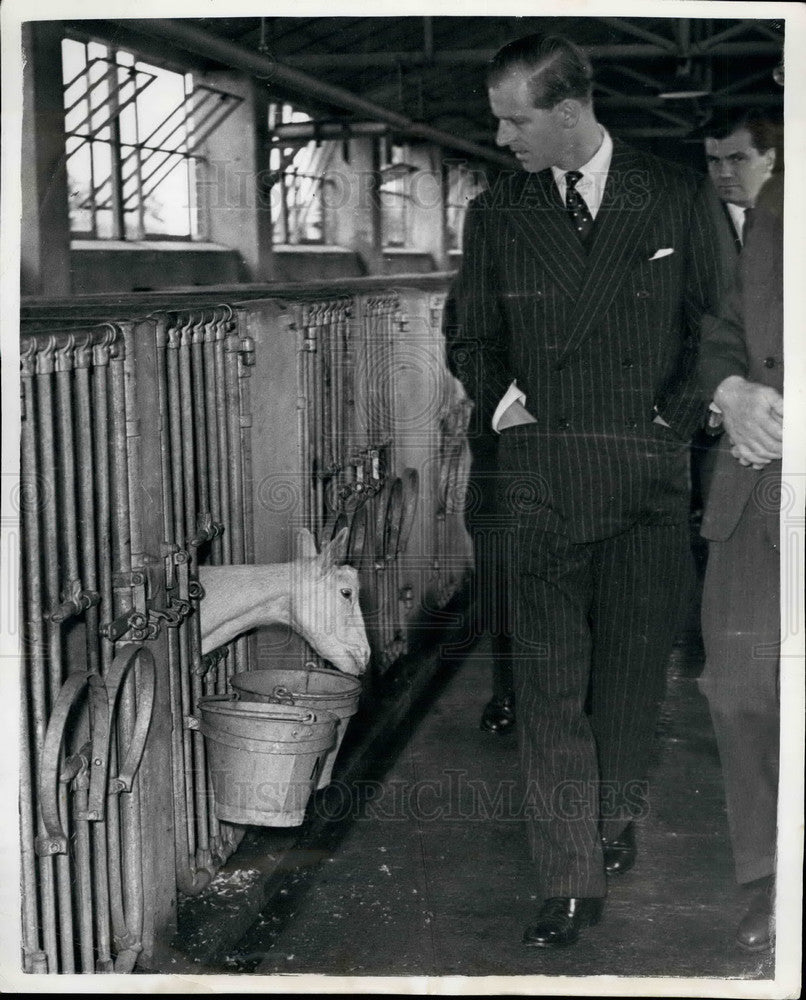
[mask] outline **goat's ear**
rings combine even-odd
[[[320,555],[320,560],[324,566],[339,565],[346,561],[349,536],[350,531],[349,527],[345,526],[339,530],[332,540],[324,546]]]
[[[315,539],[312,533],[306,528],[302,528],[298,530],[296,537],[296,559],[316,558],[317,554],[317,547]]]

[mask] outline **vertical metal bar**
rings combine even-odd
[[[122,332],[125,349],[123,364],[124,377],[123,384],[127,467],[126,472],[126,481],[128,488],[128,500],[131,568],[142,569],[145,556],[140,512],[141,508],[141,485],[140,480],[142,467],[141,452],[140,422],[135,393],[137,374],[137,367],[133,349],[133,339],[135,335],[135,326],[133,322],[126,321],[119,324]]]
[[[204,384],[205,397],[204,404],[204,418],[206,425],[206,439],[207,449],[206,458],[209,475],[210,512],[214,522],[223,523],[221,496],[221,477],[217,418],[216,395],[215,342],[224,336],[222,326],[221,313],[216,310],[216,319],[205,332],[203,350]],[[212,540],[210,551],[212,564],[220,564],[222,560],[223,545],[221,537],[217,537]]]
[[[60,530],[64,538],[65,563],[68,586],[82,586],[78,552],[79,540],[79,524],[76,509],[78,491],[77,478],[77,456],[73,423],[73,399],[74,395],[73,374],[74,363],[73,352],[74,341],[71,336],[65,349],[57,352],[56,369],[61,467],[60,492],[62,503],[62,516]],[[63,955],[69,954],[73,963],[73,903],[77,907],[79,919],[79,941],[82,971],[91,971],[93,952],[92,917],[92,902],[88,892],[90,881],[89,837],[85,822],[79,821],[76,831],[74,856],[66,855],[57,857],[63,901],[62,908],[63,938],[71,940],[68,948],[63,947]],[[64,785],[62,789],[64,814],[68,812],[68,790]],[[81,669],[85,664],[73,663],[69,669]],[[74,900],[74,884],[79,888],[78,898]],[[86,792],[77,791],[76,795],[86,797]],[[63,964],[68,964],[64,957]]]
[[[51,378],[54,369],[53,354],[55,343],[52,338],[47,347],[37,354],[37,407],[38,427],[42,458],[42,468],[51,470],[55,478],[51,484],[53,491],[53,504],[44,520],[43,540],[44,544],[44,594],[45,604],[48,609],[53,608],[59,601],[59,581],[58,577],[60,553],[57,506],[57,484],[55,480],[56,458],[55,421]],[[50,702],[54,704],[61,686],[61,637],[59,628],[51,626],[48,630],[49,634],[48,665]]]
[[[128,515],[129,537],[129,562],[124,572],[144,568],[144,549],[139,501],[142,478],[142,469],[140,439],[140,423],[137,417],[136,388],[136,355],[133,342],[135,324],[131,322],[120,323],[123,339],[122,380],[126,467],[125,472],[125,487]],[[138,774],[134,779],[130,793],[118,795],[118,805],[122,822],[124,875],[124,907],[127,935],[124,950],[139,950],[141,943],[144,898],[142,876],[141,794]],[[123,682],[118,701],[118,728],[119,754],[123,757],[131,742],[137,715],[137,684],[139,677],[139,663],[136,663]]]
[[[315,385],[314,400],[316,411],[316,426],[314,438],[315,457],[314,461],[315,471],[315,505],[313,531],[320,537],[324,523],[324,476],[326,463],[324,447],[325,440],[326,416],[325,404],[326,390],[324,373],[327,330],[326,323],[327,307],[325,303],[321,303],[316,306],[315,321],[315,339],[317,348],[314,354]]]
[[[115,615],[112,580],[111,505],[111,485],[109,425],[109,363],[112,346],[117,332],[110,326],[104,343],[96,345],[93,349],[93,390],[95,479],[96,516],[96,550],[98,554],[98,584],[104,616],[111,620]],[[102,670],[105,676],[111,665],[113,654],[113,644],[104,640],[101,644]]]
[[[194,883],[189,842],[190,826],[186,769],[186,762],[189,758],[190,735],[185,725],[182,707],[182,682],[184,675],[179,636],[173,628],[168,635],[169,694],[172,725],[171,734],[175,853],[177,869],[177,884],[182,891],[192,892]],[[174,456],[178,426],[171,412],[171,385],[176,386],[176,371],[176,351],[168,348],[170,319],[165,313],[156,317],[155,335],[159,414],[164,537],[169,547],[176,542],[175,506],[181,502],[175,493],[174,474],[179,472],[180,462]]]
[[[179,390],[181,410],[181,448],[185,514],[184,543],[194,533],[196,518],[196,499],[195,462],[193,448],[193,426],[194,420],[190,354],[192,331],[195,324],[192,316],[188,316],[180,331],[179,354]],[[191,733],[193,750],[196,829],[196,846],[195,861],[198,868],[210,868],[211,862],[207,822],[207,798],[205,748],[200,734],[196,731]],[[202,686],[198,671],[201,659],[198,638],[198,621],[188,622],[186,633],[189,649],[191,673],[190,679],[191,699],[187,714],[191,714],[202,693]]]
[[[81,577],[83,589],[97,594],[98,586],[96,566],[97,556],[95,542],[95,512],[93,498],[93,490],[95,479],[92,439],[92,410],[90,404],[90,372],[91,352],[88,335],[81,346],[76,348],[74,360],[77,440],[76,461],[81,473],[78,484],[79,522],[79,531],[81,550]],[[86,612],[86,647],[88,668],[95,673],[100,670],[99,638],[99,611],[97,605],[91,605]]]
[[[243,469],[241,459],[241,433],[240,422],[241,414],[239,392],[240,339],[237,332],[228,333],[225,345],[225,369],[227,408],[227,452],[231,489],[230,493],[229,530],[231,537],[232,561],[236,563],[244,563],[243,500]],[[245,669],[245,640],[241,638],[234,643],[235,659],[235,669],[239,671]]]
[[[79,580],[78,545],[78,525],[75,506],[76,490],[76,457],[74,443],[72,403],[73,343],[72,336],[66,348],[57,352],[55,362],[57,403],[58,407],[60,455],[60,478],[59,489],[62,511],[60,530],[63,545],[64,569],[68,585]],[[83,669],[84,664],[76,664],[75,669]]]
[[[322,380],[320,398],[322,417],[322,464],[320,475],[324,488],[325,476],[333,464],[333,398],[335,374],[333,364],[334,302],[329,302],[323,311],[323,322],[320,346]],[[328,519],[323,503],[323,520]]]
[[[57,874],[59,890],[59,931],[61,955],[60,972],[70,974],[75,973],[75,961],[72,898],[72,870],[71,857],[67,854],[57,855]],[[70,841],[70,829],[67,785],[60,781],[58,797],[58,805],[61,824]]]
[[[113,567],[117,574],[128,574],[131,570],[132,540],[129,489],[129,472],[125,380],[125,344],[118,339],[112,348],[110,359],[110,403],[112,459],[112,494],[114,515],[112,519],[112,535]],[[122,579],[120,584],[114,588],[116,600],[116,613],[121,614],[130,611],[134,605],[129,582]]]
[[[21,732],[21,817],[23,940],[24,959],[31,970],[41,952],[40,930],[43,934],[45,951],[50,971],[58,969],[52,877],[52,857],[39,858],[39,871],[41,882],[41,925],[37,893],[37,860],[34,849],[37,818],[36,789],[38,785],[39,765],[47,727],[46,693],[45,689],[46,661],[42,595],[41,542],[39,514],[53,488],[38,471],[36,446],[38,437],[34,374],[36,368],[35,343],[22,341],[21,368],[24,414],[21,424],[21,468],[23,483],[31,502],[22,504],[21,515],[23,534],[22,566],[25,606],[24,617],[27,655],[24,660],[23,706]],[[39,818],[38,833],[44,833],[44,826]]]
[[[182,415],[180,391],[179,356],[181,336],[181,327],[175,321],[168,331],[166,358],[167,366],[167,389],[171,455],[169,480],[173,497],[173,540],[177,544],[184,547],[186,536],[185,528],[184,487],[182,467],[182,435],[181,431]],[[183,766],[182,780],[184,788],[187,844],[188,852],[187,864],[191,871],[195,871],[196,838],[195,833],[195,806],[193,789],[192,764],[193,747],[190,730],[185,726],[185,717],[192,713],[188,653],[187,622],[181,626],[179,633],[177,670],[180,707],[179,719],[175,721],[181,733]]]
[[[311,406],[310,402],[311,384],[310,370],[311,364],[309,347],[310,343],[305,319],[307,307],[297,307],[297,321],[291,327],[300,331],[299,338],[297,381],[297,395],[300,402],[297,408],[299,452],[301,515],[304,525],[311,526],[311,499],[309,481],[311,473],[310,451],[311,423]]]
[[[239,450],[242,469],[243,493],[242,514],[243,558],[246,563],[254,563],[254,488],[252,454],[252,417],[250,383],[251,375],[251,366],[254,362],[250,352],[254,350],[254,343],[247,344],[243,338],[240,343],[249,348],[249,352],[243,351],[239,353],[238,373],[239,416],[240,434]],[[254,634],[242,639],[242,655],[243,669],[249,670],[256,661],[256,638]],[[239,337],[246,332],[241,310],[234,312],[226,307],[234,317],[236,333]]]
[[[207,786],[206,791],[206,800],[209,805],[208,816],[209,845],[211,858],[211,862],[223,863],[226,857],[220,824],[214,813],[214,796],[211,773],[208,767],[206,771]],[[212,668],[204,677],[204,687],[205,695],[216,695],[216,677],[217,671]]]
[[[211,511],[208,464],[205,460],[207,453],[205,410],[205,379],[203,347],[205,337],[214,320],[211,314],[200,314],[193,326],[190,339],[190,361],[193,415],[189,429],[195,435],[195,452],[196,460],[194,464],[198,486],[197,495],[200,514]]]
[[[112,492],[114,513],[112,531],[114,569],[120,576],[120,585],[114,588],[117,614],[124,614],[133,609],[134,603],[130,584],[132,567],[132,531],[129,454],[126,381],[126,342],[118,340],[113,349],[110,362],[112,446]],[[139,803],[136,784],[129,796],[110,796],[108,802],[109,864],[112,921],[119,946],[126,950],[129,934],[126,913],[137,912],[139,860],[137,856],[139,835]],[[134,678],[130,673],[122,687],[118,703],[117,758],[123,757],[134,727]]]
[[[97,559],[97,586],[101,597],[100,606],[103,617],[111,621],[115,615],[112,574],[111,475],[110,464],[111,448],[109,432],[110,420],[109,386],[110,376],[109,362],[113,344],[117,336],[117,330],[110,325],[103,343],[95,345],[92,350],[92,389],[94,478],[95,514],[94,536]],[[115,840],[117,817],[113,803],[112,810],[107,810],[107,822],[92,824],[92,838],[94,866],[94,909],[97,946],[97,971],[112,972],[111,914],[109,877],[110,867],[110,846]],[[114,651],[112,642],[101,640],[100,653],[102,674],[106,675],[111,665]]]
[[[189,315],[183,324],[180,333],[178,354],[179,366],[179,387],[181,411],[181,465],[183,480],[185,516],[182,537],[183,548],[195,532],[196,518],[196,498],[195,465],[193,446],[193,426],[194,418],[191,382],[191,363],[190,352],[194,322],[193,316]]]
[[[190,419],[186,427],[191,443],[195,443],[195,449],[190,452],[196,482],[199,516],[210,512],[210,495],[208,469],[205,459],[207,454],[206,427],[204,415],[205,403],[203,341],[214,320],[214,313],[202,313],[197,316],[191,330],[189,347]],[[205,808],[205,822],[200,818],[200,824],[206,837],[206,852],[197,858],[199,866],[212,870],[213,860],[220,856],[220,835],[217,820],[213,814],[212,783],[205,764],[202,776],[207,776],[203,800]],[[196,680],[201,662],[201,641],[198,614],[189,623],[191,655],[194,680],[194,691],[201,689]],[[195,733],[197,751],[202,759],[207,757],[200,735]],[[204,687],[211,694],[210,685],[205,677]]]
[[[345,369],[346,355],[344,334],[345,330],[346,303],[338,302],[332,334],[332,354],[333,384],[332,393],[334,413],[333,430],[333,463],[342,471],[346,465],[345,444],[346,418],[347,405],[345,387],[346,373]],[[341,476],[343,472],[333,474]]]
[[[34,955],[40,954],[39,935],[39,915],[37,903],[36,874],[36,859],[34,851],[35,835],[33,777],[33,760],[36,754],[29,725],[28,682],[27,677],[20,706],[20,791],[19,798],[20,822],[23,972],[31,972]]]
[[[251,385],[251,374],[250,365],[246,363],[246,356],[242,354],[239,369],[240,407],[241,417],[241,451],[243,470],[243,491],[244,495],[243,516],[244,554],[245,562],[254,563],[253,471],[252,458],[252,441],[251,430],[252,426]],[[236,313],[236,321],[239,327],[244,326],[240,313]]]
[[[214,343],[215,367],[216,418],[219,465],[221,471],[220,488],[220,497],[222,520],[225,524],[225,530],[222,539],[222,558],[225,563],[233,562],[232,535],[230,527],[231,494],[230,465],[226,458],[228,454],[228,436],[225,358],[225,344],[227,335],[226,324],[222,322],[216,333],[216,339]]]
[[[111,972],[113,968],[111,948],[111,919],[108,878],[108,855],[106,823],[92,823],[92,846],[94,865],[94,895],[93,908],[97,946],[96,972]]]
[[[54,369],[53,356],[55,341],[52,337],[47,347],[37,357],[37,374],[41,376],[37,399],[44,468],[55,470],[57,466],[56,420],[54,409],[52,377]],[[59,972],[74,972],[74,960],[72,930],[72,914],[70,906],[70,873],[69,858],[65,855],[58,855],[55,862],[56,874],[58,921],[58,936],[60,952]],[[59,601],[59,568],[60,552],[59,541],[58,492],[54,481],[54,503],[52,516],[44,518],[45,566],[45,597],[47,610],[53,609]],[[50,704],[55,703],[62,682],[62,640],[59,626],[49,622],[48,664]]]
[[[94,973],[93,908],[89,824],[87,820],[75,819],[75,844],[76,866],[78,873],[77,879],[81,972],[86,973]],[[86,811],[88,802],[88,789],[89,781],[86,771],[76,778],[75,804],[77,816]]]

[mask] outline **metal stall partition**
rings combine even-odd
[[[423,607],[441,608],[461,586],[472,564],[472,552],[465,527],[461,483],[470,463],[464,436],[469,408],[445,366],[441,321],[445,295],[413,287],[319,297],[278,298],[244,303],[242,310],[246,332],[256,345],[253,377],[256,559],[259,563],[291,559],[293,527],[304,526],[314,531],[321,545],[345,525],[349,528],[348,558],[360,572],[362,609],[372,652],[369,686],[409,650]],[[319,662],[313,652],[298,639],[269,628],[258,652],[259,666],[280,661]]]
[[[162,498],[161,511],[155,512],[154,539],[161,539],[166,590],[180,617],[167,639],[176,883],[181,892],[192,895],[202,890],[239,843],[244,830],[216,820],[203,738],[191,724],[200,696],[226,693],[232,673],[250,668],[249,642],[244,638],[202,656],[199,605],[204,595],[195,573],[200,561],[216,564],[252,561],[249,416],[247,387],[251,357],[251,344],[239,336],[237,313],[227,305],[215,308],[156,314],[146,325],[153,330],[158,441],[150,465]]]
[[[143,797],[139,770],[155,700],[156,674],[154,653],[138,640],[116,643],[107,634],[113,620],[141,614],[140,594],[132,554],[140,535],[131,472],[136,459],[128,396],[125,332],[113,324],[87,333],[24,336],[22,352],[22,479],[37,500],[24,511],[22,569],[24,648],[21,808],[23,875],[23,969],[54,972],[130,971],[142,949],[144,916],[143,880],[144,852],[140,821]]]
[[[441,607],[458,588],[469,566],[461,503],[456,500],[466,469],[466,403],[445,369],[440,325],[441,297],[426,288],[366,289],[273,295],[230,306],[161,310],[142,319],[58,332],[22,334],[22,474],[32,500],[23,509],[22,593],[25,637],[22,694],[21,812],[23,967],[30,972],[128,971],[136,964],[158,968],[160,950],[174,935],[178,894],[198,894],[239,843],[244,830],[216,819],[203,739],[191,723],[199,696],[227,692],[232,673],[290,657],[295,664],[317,662],[301,638],[285,634],[266,643],[261,633],[201,655],[199,564],[284,562],[293,558],[294,528],[314,529],[321,545],[344,525],[350,527],[348,559],[360,570],[363,606],[373,655],[368,688],[410,648],[423,606]]]
[[[162,314],[146,321],[111,323],[85,331],[22,335],[22,477],[30,500],[23,508],[21,573],[24,628],[20,805],[23,969],[30,972],[127,972],[142,955],[155,955],[175,924],[177,888],[197,890],[236,847],[242,832],[215,821],[200,736],[186,728],[199,694],[225,689],[228,675],[249,662],[246,642],[226,655],[201,656],[198,605],[202,592],[193,578],[198,559],[246,561],[251,555],[247,379],[250,345],[238,336],[233,310],[226,307],[194,313]]]

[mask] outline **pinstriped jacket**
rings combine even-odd
[[[466,219],[462,267],[452,288],[447,329],[448,363],[475,403],[474,435],[489,440],[491,415],[510,382],[515,378],[537,423],[503,430],[499,440],[499,466],[530,475],[530,516],[579,542],[610,537],[638,522],[676,523],[688,517],[687,459],[684,445],[704,415],[694,376],[701,315],[715,308],[727,276],[718,249],[713,189],[691,172],[615,141],[612,160],[589,248],[584,251],[562,204],[551,171],[508,174],[470,204]],[[658,412],[671,428],[652,422]]]

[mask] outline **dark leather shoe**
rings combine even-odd
[[[631,821],[617,837],[609,841],[602,839],[604,867],[607,874],[621,874],[632,868],[635,862],[637,852],[634,825]]]
[[[736,934],[737,945],[743,950],[749,952],[758,952],[767,950],[772,946],[773,930],[774,891],[772,884],[766,884],[752,896],[748,909],[738,926]]]
[[[603,898],[595,898],[551,897],[544,902],[538,914],[535,924],[526,928],[523,937],[523,944],[533,947],[559,947],[572,944],[578,939],[579,929],[599,923],[603,908]]]
[[[480,728],[485,731],[500,734],[507,733],[514,728],[516,719],[514,694],[509,694],[503,697],[493,697],[484,708],[480,722]]]

